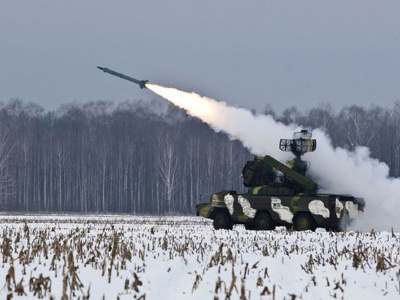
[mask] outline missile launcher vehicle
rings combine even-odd
[[[294,134],[293,139],[281,139],[279,147],[281,151],[290,151],[295,155],[294,159],[284,164],[270,156],[254,157],[254,161],[248,161],[244,167],[242,173],[244,186],[248,188],[247,194],[239,194],[234,191],[226,190],[213,194],[209,203],[196,205],[197,215],[213,220],[214,229],[232,229],[234,224],[244,224],[246,229],[257,230],[271,230],[278,226],[284,226],[298,231],[309,230],[314,230],[318,227],[336,231],[344,229],[350,222],[358,217],[364,210],[365,202],[362,198],[358,198],[348,195],[318,194],[318,184],[304,175],[311,165],[300,158],[304,153],[316,151],[317,142],[307,130],[303,130]]]

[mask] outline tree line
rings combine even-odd
[[[27,212],[110,212],[133,213],[193,213],[196,203],[208,201],[211,193],[222,189],[243,191],[241,172],[244,163],[252,157],[239,141],[231,141],[225,134],[216,133],[198,119],[186,116],[184,112],[162,100],[129,102],[114,106],[112,102],[102,101],[65,105],[57,110],[47,112],[39,106],[19,100],[13,100],[6,103],[0,103],[0,205],[3,210]],[[366,108],[355,106],[346,107],[337,113],[328,105],[322,105],[303,113],[294,107],[288,108],[279,116],[268,105],[263,113],[272,115],[284,124],[297,123],[310,128],[324,128],[331,137],[334,144],[351,150],[358,145],[369,146],[372,156],[389,164],[391,176],[400,176],[400,103],[396,102],[393,108],[388,109],[377,106]]]

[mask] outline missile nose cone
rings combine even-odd
[[[104,71],[105,68],[98,66],[97,67],[97,68],[103,71]]]

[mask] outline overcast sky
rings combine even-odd
[[[346,105],[355,104],[366,106],[374,103],[389,107],[400,98],[400,1],[321,1],[235,1],[231,0],[207,1],[160,0],[156,1],[84,1],[12,1],[0,0],[0,102],[15,98],[37,103],[49,110],[66,103],[94,100],[112,100],[117,103],[128,100],[157,98],[148,90],[142,90],[130,83],[101,72],[96,66],[104,66],[140,79],[147,79],[151,82],[195,92],[238,106],[260,110],[269,102],[278,112],[291,105],[307,109],[325,101],[338,109]]]

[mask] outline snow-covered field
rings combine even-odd
[[[99,299],[311,299],[399,299],[400,261],[399,255],[400,234],[390,232],[362,232],[332,233],[322,230],[315,232],[289,232],[282,228],[268,232],[246,231],[243,226],[237,226],[231,231],[214,231],[209,220],[193,217],[135,217],[119,215],[72,216],[68,215],[30,216],[4,216],[0,217],[1,238],[0,269],[0,299],[6,299],[9,294],[18,299],[31,299],[42,295],[47,298]]]

